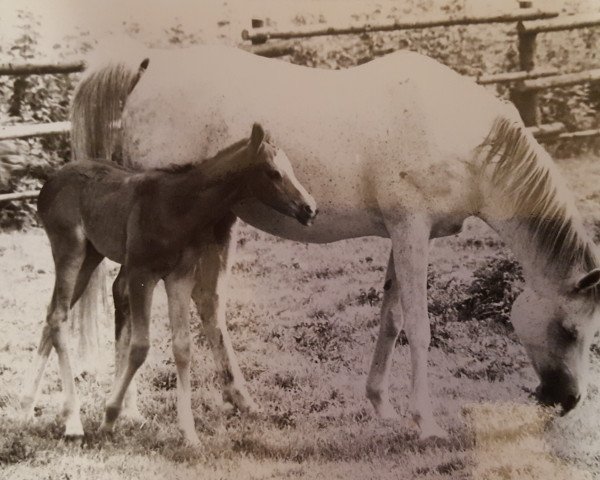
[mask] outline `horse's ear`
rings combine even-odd
[[[254,123],[253,126],[251,135],[250,139],[250,143],[254,151],[257,152],[265,138],[265,132],[262,126],[258,123]]]
[[[580,278],[576,283],[574,288],[574,292],[579,293],[577,292],[582,292],[591,288],[599,284],[600,282],[600,268],[595,268],[597,269],[592,270]]]

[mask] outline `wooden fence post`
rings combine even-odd
[[[251,23],[251,25],[253,29],[260,28],[264,27],[264,20],[259,18],[252,18]],[[250,42],[254,45],[261,44],[267,43],[265,42],[269,39],[265,36],[258,36],[257,38],[253,38]]]
[[[10,105],[8,110],[8,114],[15,117],[20,116],[22,102],[25,96],[27,85],[26,77],[21,75],[15,78],[13,82],[13,93],[10,100]]]
[[[534,126],[539,124],[541,120],[538,103],[538,95],[536,91],[530,90],[529,91],[521,90],[518,85],[511,91],[511,100],[515,105],[519,112],[526,126]],[[518,34],[518,42],[519,62],[521,71],[530,71],[534,69],[535,65],[536,37],[537,33],[527,32],[522,28],[522,21],[517,24]],[[520,1],[519,3],[521,8],[532,8],[532,2],[528,1]]]

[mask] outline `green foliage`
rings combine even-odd
[[[468,299],[461,304],[460,311],[463,316],[469,315],[473,318],[480,320],[490,318],[505,325],[510,325],[510,312],[513,302],[522,290],[523,277],[521,267],[513,258],[502,256],[498,257],[490,257],[488,262],[473,273],[474,279],[467,291]]]
[[[9,101],[0,106],[3,115],[9,118],[9,123],[44,123],[64,121],[69,118],[70,99],[77,81],[77,76],[63,74],[51,75],[47,74],[18,77],[0,77],[0,94]],[[10,142],[0,142],[0,174],[9,177],[3,186],[2,191],[30,190],[39,189],[51,172],[70,158],[70,144],[68,135],[54,135]],[[34,14],[30,12],[20,11],[18,17],[20,21],[18,28],[20,32],[4,55],[4,61],[20,64],[40,60],[38,22]],[[22,227],[36,221],[32,202],[19,202],[5,203],[0,211],[0,228]]]

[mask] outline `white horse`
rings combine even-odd
[[[527,287],[513,306],[512,321],[541,380],[537,397],[546,404],[560,404],[565,412],[573,408],[586,393],[586,376],[590,342],[598,326],[599,263],[571,196],[550,157],[526,130],[515,109],[481,87],[428,57],[401,51],[344,72],[313,69],[262,58],[232,48],[204,46],[174,51],[148,50],[121,60],[115,50],[87,71],[75,95],[73,113],[73,143],[76,155],[111,158],[143,169],[209,157],[244,134],[248,124],[256,120],[268,125],[276,142],[288,153],[299,178],[320,205],[320,215],[310,230],[249,200],[235,208],[235,213],[246,222],[269,233],[297,241],[321,243],[369,235],[391,238],[392,246],[385,283],[380,330],[365,392],[382,418],[396,415],[388,397],[388,381],[394,344],[403,328],[410,344],[412,368],[412,390],[408,408],[423,438],[444,435],[433,416],[427,377],[427,361],[430,336],[426,292],[429,240],[458,232],[467,216],[481,217],[500,234],[523,265]],[[222,236],[204,250],[193,295],[225,385],[224,396],[242,410],[254,408],[235,357],[225,323],[224,310],[232,235],[232,221],[222,226]]]

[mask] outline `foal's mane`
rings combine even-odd
[[[201,162],[196,161],[180,164],[170,164],[166,166],[153,168],[154,171],[178,174],[188,172],[196,166],[202,163],[216,161],[225,156],[233,154],[248,142],[248,139],[244,138],[228,146],[216,153],[213,157],[199,161]]]
[[[558,183],[547,154],[524,128],[520,123],[505,117],[498,117],[485,141],[480,146],[489,148],[482,165],[490,171],[492,184],[503,191],[511,201],[514,215],[530,232],[539,250],[545,254],[549,266],[554,267],[559,274],[568,275],[574,267],[579,266],[587,272],[600,266],[600,262],[596,254],[594,244],[591,242],[573,208],[569,206],[568,199],[562,198],[557,187]],[[600,288],[594,288],[592,293],[595,298],[600,299]]]

